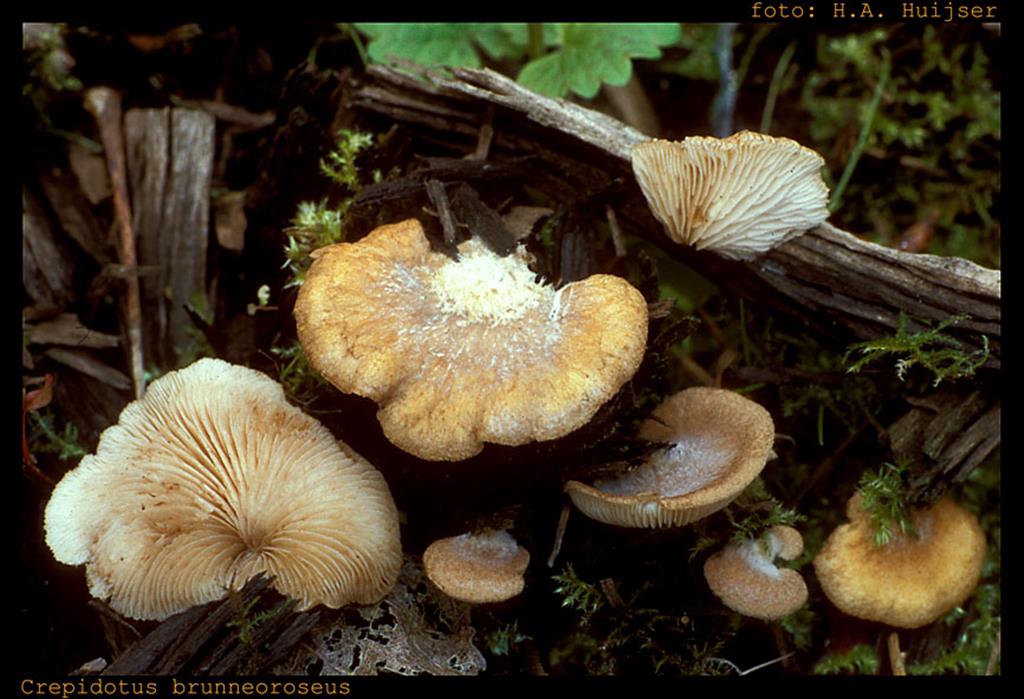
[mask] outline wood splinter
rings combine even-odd
[[[901,651],[898,633],[894,631],[889,634],[887,642],[892,672],[893,676],[906,676],[905,659],[905,653]]]
[[[123,132],[121,125],[122,108],[119,93],[110,88],[99,87],[88,90],[85,95],[85,106],[96,120],[105,153],[113,195],[114,208],[118,229],[118,252],[121,265],[130,269],[138,266],[128,193]],[[130,275],[125,278],[126,294],[124,304],[124,309],[131,375],[135,398],[141,398],[145,390],[140,286],[138,276]]]

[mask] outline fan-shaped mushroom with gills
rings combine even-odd
[[[655,139],[634,146],[631,157],[634,173],[653,214],[663,225],[668,236],[678,243],[712,251],[726,258],[749,260],[823,222],[828,216],[828,190],[820,174],[825,160],[816,152],[792,140],[743,130],[725,139],[699,136],[689,137],[680,142]]]
[[[762,471],[770,455],[775,434],[773,420],[766,409],[740,394],[721,388],[693,387],[674,394],[657,407],[641,428],[640,437],[650,442],[666,444],[640,465],[619,475],[589,484],[574,480],[567,482],[565,489],[576,507],[589,517],[610,524],[628,527],[661,527],[685,525],[707,516],[726,506],[742,492]]]
[[[153,381],[144,397],[124,407],[118,423],[102,433],[96,452],[83,458],[56,486],[45,510],[45,539],[59,562],[85,566],[90,593],[127,617],[159,620],[192,606],[219,599],[264,572],[278,591],[298,601],[300,611],[321,604],[334,608],[353,603],[373,603],[386,595],[397,579],[402,558],[397,511],[385,479],[369,462],[337,442],[328,429],[287,402],[279,384],[257,371],[213,359],[205,359]]]

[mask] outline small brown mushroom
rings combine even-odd
[[[828,190],[820,175],[824,160],[819,154],[790,139],[774,137],[749,131],[742,131],[724,139],[696,136],[676,142],[655,139],[639,144],[632,151],[632,162],[635,175],[654,215],[664,226],[669,237],[678,243],[712,251],[730,259],[750,259],[824,221],[828,216],[827,204]]]
[[[513,446],[559,438],[585,425],[637,370],[646,348],[647,307],[642,295],[622,278],[599,274],[557,289],[538,281],[522,248],[502,258],[474,237],[458,246],[458,261],[432,250],[419,221],[410,220],[376,229],[358,242],[333,245],[313,252],[314,261],[294,307],[299,337],[312,365],[339,390],[374,399],[380,406],[378,417],[386,437],[400,448],[423,459],[455,461],[472,457],[488,442]]]
[[[85,566],[90,592],[127,617],[159,620],[189,607],[222,598],[261,572],[272,576],[275,589],[298,601],[298,610],[321,604],[335,608],[351,603],[372,603],[385,596],[397,579],[402,558],[397,511],[385,480],[367,461],[338,443],[324,426],[288,403],[280,386],[262,373],[215,359],[205,359],[153,381],[143,398],[127,405],[116,424],[103,432],[96,453],[87,456],[57,484],[45,511],[46,541],[59,562]]]
[[[665,400],[642,426],[639,436],[651,442],[671,444],[653,453],[645,463],[616,477],[599,480],[590,485],[577,481],[569,481],[565,488],[576,507],[590,517],[609,524],[631,527],[662,527],[689,524],[726,506],[748,486],[763,469],[769,457],[774,439],[774,425],[768,410],[732,390],[696,386],[677,393]]]
[[[847,514],[850,521],[834,530],[814,560],[815,572],[825,594],[841,611],[859,618],[905,628],[917,628],[936,621],[970,596],[980,578],[986,550],[985,537],[976,518],[947,497],[928,509],[915,510],[912,517],[914,533],[897,533],[886,545],[878,546],[875,541],[875,528],[870,514],[864,510],[862,497],[857,493],[848,501]]]
[[[803,549],[803,539],[795,528],[780,525],[770,528],[762,538],[748,539],[740,543],[729,543],[724,549],[708,558],[704,567],[705,578],[712,591],[726,606],[742,615],[767,620],[779,619],[793,613],[807,601],[808,591],[805,581],[797,571],[775,566],[775,557],[791,560],[799,556]]]
[[[444,593],[458,600],[476,604],[505,601],[519,595],[524,589],[525,581],[523,576],[530,559],[528,551],[519,545],[507,531],[487,529],[476,533],[468,533],[435,541],[424,551],[423,560],[426,576]]]

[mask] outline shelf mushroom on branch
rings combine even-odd
[[[95,453],[87,456],[57,484],[45,510],[45,539],[59,562],[85,566],[91,595],[108,600],[112,608],[130,618],[159,620],[190,607],[222,598],[262,572],[273,578],[272,587],[297,601],[299,611],[321,604],[335,609],[351,603],[373,603],[385,596],[396,581],[402,559],[397,511],[385,479],[371,464],[335,440],[325,427],[287,402],[281,386],[260,372],[214,359],[203,359],[152,382],[143,398],[126,406],[117,423],[103,433]]]
[[[852,616],[904,628],[917,628],[934,622],[968,598],[978,584],[982,571],[986,548],[985,536],[976,518],[946,496],[931,508],[915,510],[912,518],[914,532],[898,532],[887,544],[876,545],[874,520],[864,508],[862,496],[856,492],[848,502],[846,514],[850,521],[833,531],[813,562],[816,575],[826,596],[840,610]]]
[[[458,260],[432,249],[419,221],[411,219],[377,228],[358,242],[337,244],[313,251],[314,261],[298,296],[295,311],[299,339],[314,367],[339,390],[371,398],[379,404],[378,419],[387,438],[398,447],[422,459],[456,461],[475,456],[487,442],[512,446],[559,438],[585,425],[637,370],[646,349],[648,314],[644,296],[621,277],[600,274],[557,288],[537,281],[523,248],[501,257],[475,237],[458,245]]]
[[[742,130],[727,138],[693,136],[678,142],[656,139],[638,144],[632,149],[631,159],[635,175],[653,214],[664,226],[669,238],[678,243],[712,251],[726,258],[748,260],[823,222],[828,216],[828,190],[819,173],[825,161],[818,153],[788,138],[780,138]]]
[[[775,434],[773,420],[765,408],[735,392],[720,388],[693,387],[674,394],[657,407],[642,427],[639,437],[650,442],[669,445],[656,451],[641,465],[617,476],[588,484],[571,479],[564,487],[576,507],[589,517],[612,525],[650,528],[685,525],[707,516],[728,505],[757,477],[770,457]]]

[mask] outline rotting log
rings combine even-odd
[[[929,405],[915,406],[886,430],[894,454],[915,464],[910,497],[921,502],[935,500],[949,483],[959,481],[998,447],[1000,439],[998,384],[990,372],[1001,366],[1001,273],[960,258],[911,253],[870,243],[827,222],[749,262],[734,262],[671,243],[649,211],[631,171],[630,151],[648,136],[608,116],[569,102],[542,96],[491,70],[457,69],[444,74],[416,69],[418,73],[371,65],[363,85],[353,92],[351,107],[430,133],[432,138],[470,148],[483,127],[490,129],[493,168],[515,159],[529,159],[534,177],[548,177],[544,188],[554,196],[572,196],[580,191],[603,195],[616,213],[618,225],[655,243],[715,282],[769,309],[793,316],[818,330],[850,340],[869,340],[895,335],[905,314],[908,332],[919,332],[957,315],[968,317],[944,330],[968,352],[989,351],[981,372],[965,388],[953,393],[935,391],[925,398]],[[964,389],[971,397],[971,412],[956,406]]]
[[[873,244],[825,223],[749,262],[735,263],[668,244],[633,180],[630,162],[631,148],[649,137],[611,117],[563,100],[544,97],[491,70],[457,69],[446,75],[427,71],[420,77],[388,67],[370,66],[366,84],[355,92],[352,105],[388,118],[457,136],[474,137],[488,118],[495,120],[494,146],[522,157],[524,149],[541,148],[547,158],[585,159],[592,168],[624,183],[624,197],[617,200],[620,222],[625,219],[644,236],[661,243],[715,281],[782,310],[830,325],[838,324],[865,341],[896,333],[901,312],[910,317],[909,330],[914,332],[952,316],[964,313],[970,317],[948,329],[948,333],[963,343],[967,352],[983,349],[987,338],[989,355],[984,367],[998,370],[1001,356],[1000,273],[963,259],[905,252]]]

